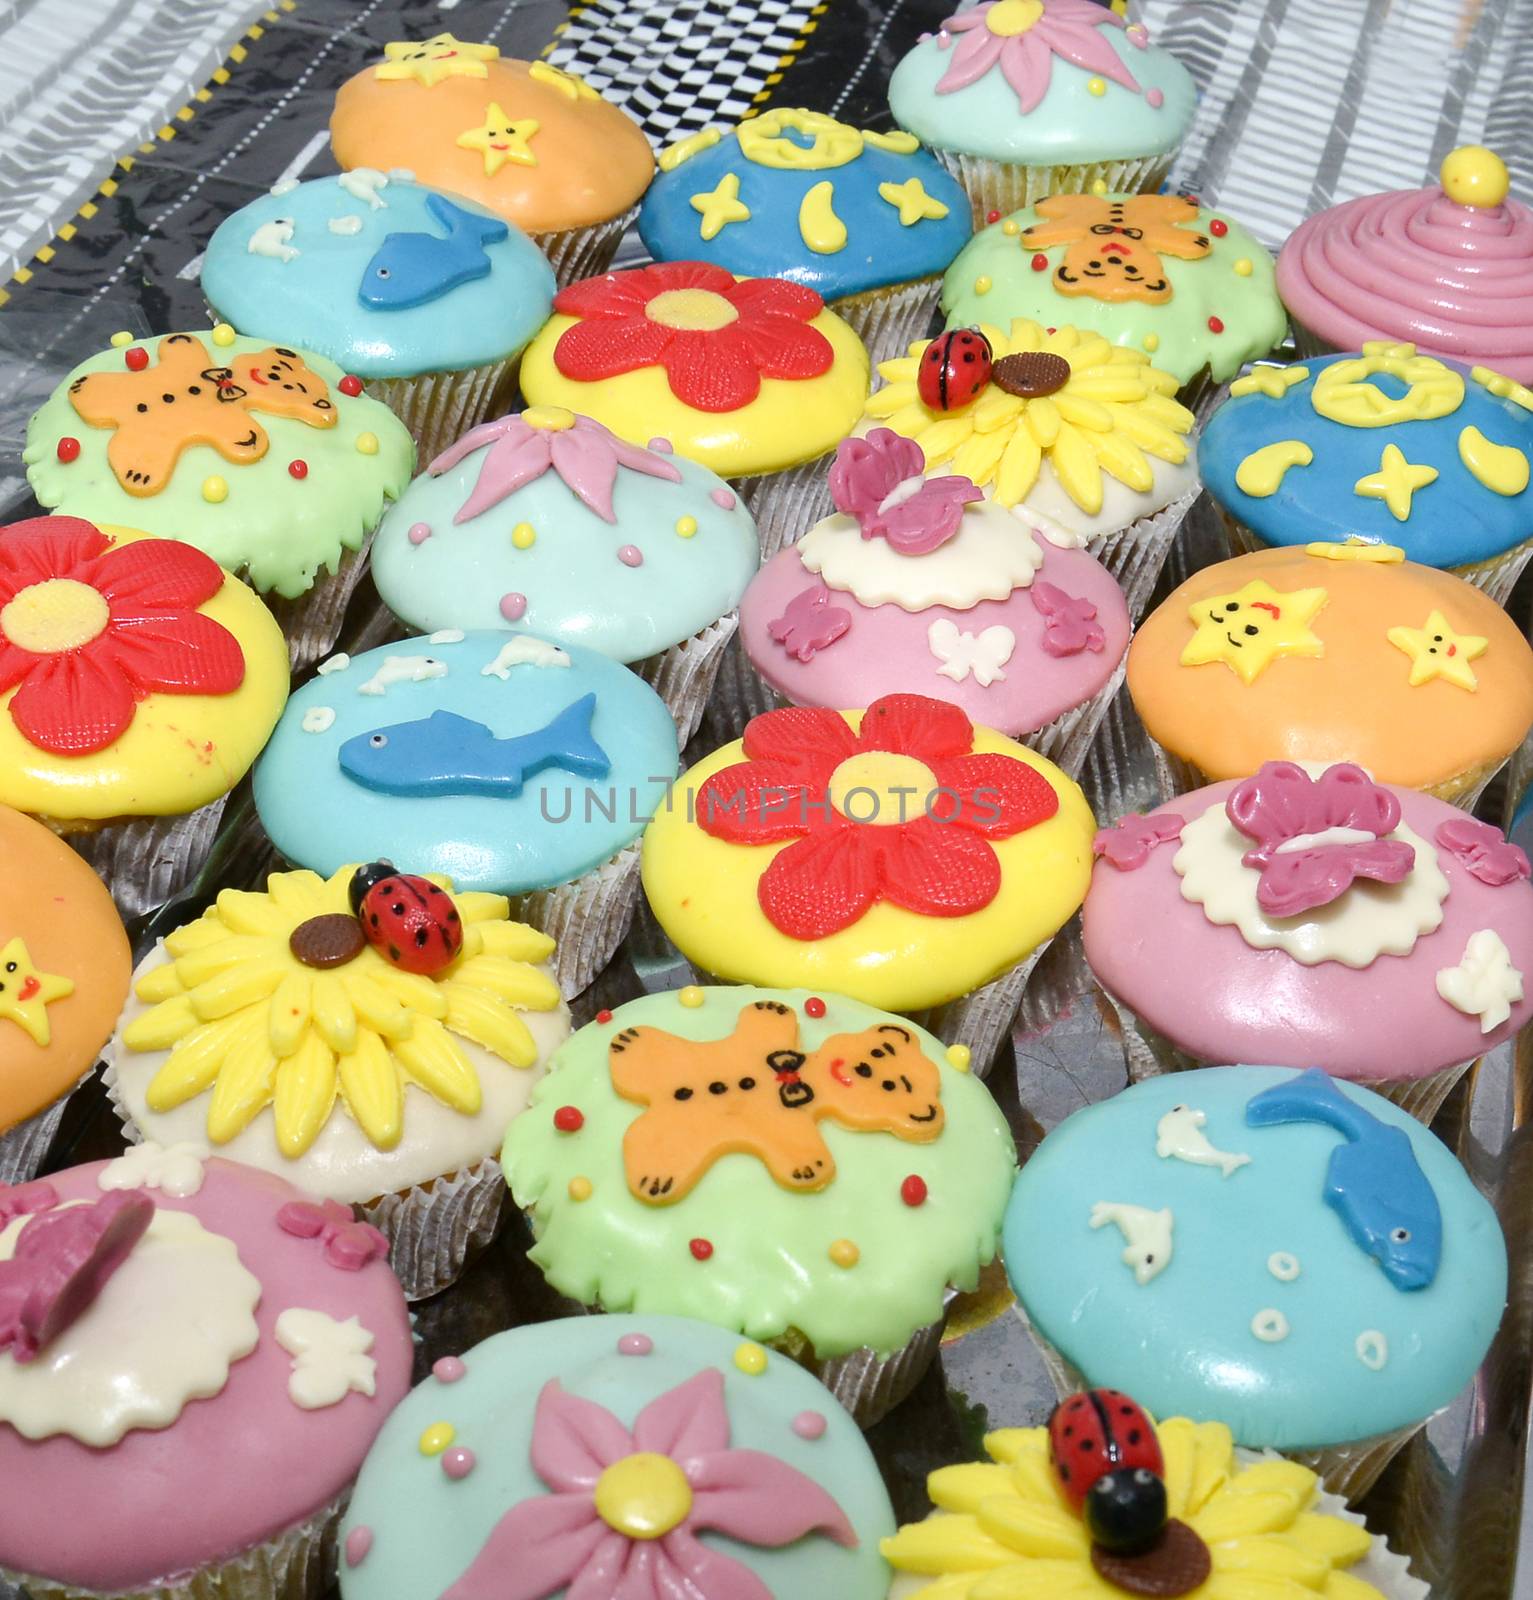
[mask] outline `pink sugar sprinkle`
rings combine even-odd
[[[374,1537],[372,1529],[365,1525],[358,1525],[349,1532],[345,1540],[344,1551],[346,1564],[350,1569],[360,1566],[370,1552]]]
[[[408,529],[408,538],[410,543],[417,546],[423,543],[432,536],[432,528],[424,522],[417,522]]]
[[[1153,109],[1158,109],[1164,104],[1164,94],[1159,88],[1150,88],[1146,94],[1147,104]]]
[[[644,558],[641,551],[635,545],[629,544],[621,547],[617,550],[618,559],[627,566],[634,568],[641,566]]]
[[[662,436],[656,436],[648,441],[647,449],[662,454],[673,454],[673,445],[668,439]]]
[[[798,1414],[791,1423],[792,1431],[798,1436],[806,1440],[815,1441],[822,1437],[826,1431],[827,1425],[825,1416],[817,1411],[807,1410]]]
[[[435,1362],[432,1369],[433,1376],[442,1383],[454,1383],[460,1380],[466,1375],[467,1369],[463,1361],[456,1356],[446,1356]]]
[[[510,592],[502,596],[499,605],[499,609],[503,617],[508,621],[516,622],[525,615],[528,603],[525,594]]]
[[[476,1457],[473,1451],[462,1447],[448,1449],[441,1457],[442,1469],[447,1478],[453,1481],[460,1481],[468,1476],[474,1469],[477,1463]]]
[[[653,1340],[647,1335],[640,1333],[623,1335],[618,1342],[618,1350],[621,1355],[641,1357],[650,1355],[653,1351]]]
[[[737,503],[737,499],[733,492],[724,488],[719,488],[710,492],[710,499],[723,510],[728,511],[733,510]]]

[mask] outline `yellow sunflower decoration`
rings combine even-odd
[[[555,948],[551,937],[508,918],[507,899],[489,893],[458,893],[452,897],[464,929],[462,949],[447,967],[429,977],[399,970],[363,939],[347,898],[354,867],[346,866],[327,880],[307,870],[272,874],[265,893],[225,890],[202,917],[166,936],[167,961],[141,975],[134,992],[149,1008],[123,1031],[129,1050],[171,1052],[147,1088],[149,1108],[164,1113],[211,1088],[206,1131],[215,1145],[229,1142],[270,1103],[279,1147],[288,1158],[302,1156],[325,1125],[339,1099],[375,1147],[392,1150],[402,1136],[405,1084],[412,1082],[457,1112],[474,1116],[482,1104],[478,1072],[454,1034],[521,1069],[536,1065],[538,1048],[517,1010],[552,1011],[562,998],[553,979],[538,966]],[[428,880],[451,892],[449,879]]]
[[[912,345],[909,356],[881,363],[878,370],[888,383],[867,401],[866,415],[919,443],[929,466],[967,477],[1009,508],[1021,502],[1033,488],[1046,459],[1066,492],[1087,516],[1102,510],[1104,472],[1141,494],[1154,487],[1150,456],[1177,465],[1188,459],[1194,414],[1175,400],[1176,378],[1152,366],[1142,352],[1114,345],[1094,332],[1062,326],[1050,332],[1034,322],[1017,318],[1006,332],[988,323],[979,327],[992,348],[992,380],[967,406],[936,411],[920,400],[917,370],[929,340]]]
[[[1045,1428],[995,1431],[984,1442],[992,1461],[940,1469],[929,1477],[929,1492],[938,1512],[882,1541],[882,1553],[897,1570],[933,1578],[909,1600],[1120,1600],[1126,1592],[1105,1580],[1092,1565],[1090,1535],[1059,1489],[1051,1463]],[[1173,1418],[1156,1429],[1164,1456],[1168,1514],[1191,1526],[1207,1546],[1212,1567],[1206,1580],[1188,1593],[1197,1600],[1299,1600],[1319,1594],[1330,1600],[1380,1600],[1379,1591],[1344,1571],[1367,1554],[1373,1541],[1364,1526],[1313,1510],[1320,1490],[1316,1474],[1294,1462],[1271,1457],[1246,1466],[1237,1461],[1228,1428]]]

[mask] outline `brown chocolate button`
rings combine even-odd
[[[1137,1554],[1117,1554],[1093,1543],[1090,1555],[1094,1569],[1106,1582],[1126,1592],[1153,1600],[1167,1600],[1190,1593],[1206,1581],[1211,1573],[1211,1556],[1202,1538],[1186,1524],[1174,1518],[1169,1520],[1155,1543]]]
[[[990,380],[1005,392],[1026,399],[1046,397],[1064,388],[1071,377],[1071,367],[1064,357],[1048,352],[1025,352],[1004,357],[994,363]]]
[[[312,968],[327,969],[341,966],[355,959],[367,946],[359,921],[353,916],[337,913],[313,917],[300,924],[291,934],[289,943],[292,954],[301,963]]]

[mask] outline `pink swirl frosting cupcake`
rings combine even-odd
[[[1423,353],[1474,363],[1486,362],[1522,385],[1533,379],[1533,210],[1510,197],[1507,169],[1499,157],[1481,147],[1464,147],[1444,158],[1439,186],[1363,197],[1323,211],[1305,221],[1284,245],[1277,262],[1277,289],[1296,322],[1302,352],[1358,349],[1366,341],[1384,338],[1412,341]]]

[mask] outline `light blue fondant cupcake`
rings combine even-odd
[[[1365,345],[1361,354],[1328,355],[1289,365],[1258,365],[1231,385],[1230,398],[1210,416],[1199,441],[1198,464],[1204,482],[1224,512],[1238,550],[1359,538],[1401,548],[1408,560],[1454,572],[1504,602],[1533,550],[1533,393],[1494,372],[1418,353],[1412,344],[1381,341]]]
[[[202,268],[201,288],[213,309],[241,332],[316,349],[359,378],[411,428],[424,455],[442,448],[466,428],[510,404],[521,351],[550,315],[555,279],[545,257],[520,230],[475,203],[416,184],[407,174],[360,169],[295,185],[285,183],[228,217],[211,237]]]
[[[600,423],[558,407],[536,407],[474,428],[429,465],[384,521],[373,547],[373,576],[386,605],[415,631],[513,627],[565,644],[582,645],[635,667],[667,702],[687,742],[712,688],[723,650],[736,630],[736,607],[760,560],[755,523],[733,490],[708,469],[658,447],[626,444]]]
[[[746,121],[731,131],[705,130],[673,145],[660,155],[660,173],[646,195],[637,223],[643,242],[657,261],[706,260],[739,276],[787,278],[815,290],[860,334],[876,361],[903,354],[907,344],[926,330],[944,272],[971,235],[970,209],[962,187],[910,133],[859,130],[819,111],[783,108]]]
[[[676,728],[664,704],[638,676],[594,650],[504,632],[445,630],[350,657],[334,656],[294,695],[255,772],[255,803],[265,829],[286,860],[328,876],[348,863],[387,859],[403,871],[450,876],[459,892],[484,891],[511,897],[513,917],[541,928],[558,940],[557,975],[567,996],[585,987],[622,941],[638,888],[638,838],[677,770]]]
[[[1494,1212],[1444,1145],[1407,1113],[1368,1091],[1312,1071],[1243,1066],[1204,1069],[1148,1079],[1065,1120],[1027,1162],[1014,1189],[1004,1230],[1005,1260],[1022,1309],[1071,1388],[1075,1377],[1135,1394],[1154,1415],[1224,1421],[1241,1445],[1304,1455],[1348,1499],[1362,1493],[1398,1447],[1469,1382],[1498,1327],[1506,1298],[1507,1250]]]

